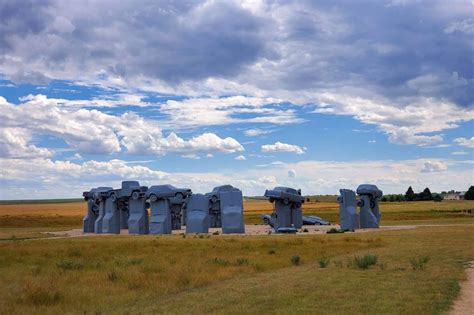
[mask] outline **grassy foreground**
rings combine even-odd
[[[423,227],[409,230],[366,233],[314,235],[218,236],[114,236],[2,242],[0,246],[0,313],[211,313],[260,313],[265,312],[288,313],[389,313],[432,314],[446,311],[459,290],[458,282],[463,276],[464,263],[474,259],[472,224],[455,226]],[[362,257],[368,254],[376,256],[376,263],[367,266],[355,263],[354,256]]]
[[[331,313],[342,314],[365,313],[420,313],[424,314],[443,313],[448,310],[459,290],[459,282],[464,276],[463,270],[467,262],[474,260],[474,221],[472,201],[442,201],[444,202],[382,203],[383,225],[426,225],[415,229],[373,232],[317,235],[206,236],[97,236],[77,238],[41,239],[50,236],[45,231],[65,230],[81,227],[86,203],[20,204],[0,205],[0,314],[19,313],[221,313]],[[338,205],[333,201],[305,203],[304,214],[316,214],[336,223],[338,216]],[[244,202],[246,223],[259,223],[261,213],[270,213],[272,205],[266,201],[253,200]]]

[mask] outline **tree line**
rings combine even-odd
[[[421,192],[415,193],[413,189],[410,185],[405,194],[390,194],[384,195],[381,199],[381,201],[388,202],[416,201],[433,201],[440,202],[443,200],[445,193],[432,193],[428,187]],[[464,197],[465,200],[474,200],[474,186],[470,186]]]

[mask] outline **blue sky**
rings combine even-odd
[[[280,185],[293,186],[308,194],[336,194],[339,188],[355,188],[362,183],[374,183],[387,193],[403,193],[410,184],[418,191],[427,186],[433,191],[464,190],[474,183],[474,67],[473,63],[474,7],[471,1],[214,1],[193,2],[78,1],[0,1],[0,199],[76,197],[93,186],[118,186],[121,180],[136,179],[147,185],[169,183],[205,193],[218,185],[229,183],[241,188],[246,195],[262,195],[265,189]]]

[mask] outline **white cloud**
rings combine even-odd
[[[53,155],[55,153],[53,151],[46,148],[40,148],[34,145],[29,143],[31,140],[31,134],[26,130],[19,128],[0,128],[0,157],[13,158],[21,158],[44,157],[48,157]]]
[[[268,134],[274,132],[271,130],[267,130],[256,128],[252,128],[254,129],[249,129],[244,132],[246,136],[253,137],[257,136],[262,135]]]
[[[246,157],[244,155],[240,155],[234,158],[235,160],[242,161],[246,160]]]
[[[444,32],[448,34],[459,32],[467,34],[474,34],[474,20],[473,18],[469,18],[464,20],[451,23],[448,27],[444,29]]]
[[[422,173],[427,173],[444,171],[447,170],[447,167],[446,163],[439,161],[427,161],[423,163],[421,170]]]
[[[214,98],[193,98],[180,101],[173,100],[169,100],[165,103],[159,105],[160,112],[167,115],[167,119],[163,123],[171,126],[178,127],[204,126],[229,124],[238,123],[261,123],[282,124],[299,123],[304,121],[298,117],[293,109],[278,109],[281,100],[270,98],[250,97],[242,96],[230,96],[232,97]],[[238,115],[252,115],[247,118],[239,118]]]
[[[465,138],[461,137],[462,138],[458,138],[454,139],[454,141],[457,145],[462,146],[468,147],[470,148],[474,148],[474,137],[469,138]]]
[[[450,154],[455,155],[466,155],[469,153],[465,151],[455,151]]]
[[[104,154],[121,152],[123,146],[128,153],[146,155],[163,155],[169,153],[194,154],[207,152],[212,153],[220,152],[227,153],[239,152],[244,150],[243,146],[236,140],[230,137],[221,138],[212,133],[205,133],[185,140],[171,132],[166,138],[162,133],[159,123],[151,120],[146,120],[134,113],[129,112],[118,116],[109,115],[96,110],[78,109],[70,109],[61,107],[57,100],[41,95],[31,96],[23,98],[24,103],[17,105],[9,104],[4,98],[0,96],[0,118],[5,135],[11,134],[10,130],[21,130],[14,138],[5,136],[3,145],[7,154],[17,154],[16,150],[35,152],[40,155],[52,155],[47,150],[34,147],[27,143],[29,135],[47,135],[61,138],[73,149],[81,153]],[[16,145],[16,149],[12,149],[11,145]],[[9,145],[4,141],[10,141]],[[27,121],[25,125],[25,116]]]
[[[297,177],[296,176],[296,171],[294,169],[290,169],[289,171],[288,169],[288,177],[293,178]]]
[[[305,147],[301,147],[297,145],[288,144],[280,142],[275,142],[277,143],[262,145],[261,147],[261,151],[265,153],[274,152],[286,152],[300,154],[304,154],[306,150],[306,148]]]
[[[343,94],[324,93],[318,96],[319,102],[324,105],[318,105],[314,112],[321,113],[329,113],[339,115],[350,115],[363,123],[377,125],[379,129],[388,134],[391,143],[402,144],[433,145],[442,141],[443,137],[439,134],[427,135],[427,133],[432,133],[447,129],[458,128],[458,123],[474,119],[474,108],[460,108],[454,104],[447,101],[438,100],[431,98],[422,98],[408,99],[408,104],[404,106],[395,106],[391,105],[389,100],[382,98],[376,100],[359,97],[348,96]]]
[[[268,165],[264,168],[252,168],[236,172],[229,170],[218,172],[182,172],[168,173],[145,166],[132,164],[120,160],[73,162],[36,158],[38,159],[1,159],[0,180],[3,189],[0,190],[0,199],[53,198],[79,197],[83,191],[99,186],[108,186],[119,187],[121,180],[139,180],[141,184],[149,186],[160,183],[168,183],[182,187],[189,187],[195,192],[209,192],[216,186],[229,183],[242,189],[245,195],[263,195],[265,190],[277,186],[288,186],[302,189],[303,194],[337,194],[340,188],[354,188],[363,183],[374,183],[386,193],[404,193],[410,184],[417,192],[428,186],[433,192],[447,190],[466,190],[472,180],[473,164],[471,160],[461,161],[434,159],[363,161],[338,162],[332,161],[314,161],[310,160],[273,166]],[[439,171],[423,173],[419,171],[426,165],[434,170],[443,169],[441,181]],[[289,177],[289,170],[294,170],[298,177]]]

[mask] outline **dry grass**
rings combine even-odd
[[[0,242],[0,285],[3,293],[0,297],[0,313],[136,313],[217,313],[368,313],[442,313],[448,308],[459,289],[458,282],[462,277],[463,263],[474,259],[472,225],[454,227],[450,226],[420,228],[412,230],[354,234],[310,235],[275,235],[250,237],[228,236],[191,237],[117,236],[13,242]],[[377,255],[377,264],[367,269],[355,269],[349,262],[365,255]],[[423,269],[414,270],[411,266],[412,253],[431,258]],[[321,258],[334,262],[320,269]],[[291,264],[294,256],[300,256],[299,265]]]

